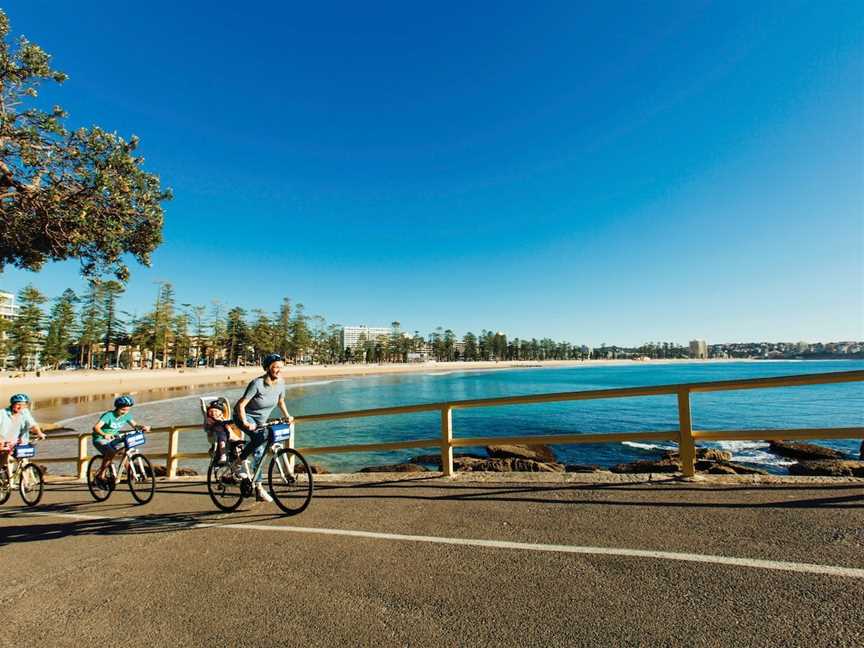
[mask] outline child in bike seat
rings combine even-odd
[[[201,403],[205,421],[204,427],[208,437],[208,441],[214,446],[214,457],[217,464],[224,464],[227,460],[226,448],[228,441],[242,439],[242,436],[231,421],[231,408],[226,398],[220,397],[210,400],[202,398]]]

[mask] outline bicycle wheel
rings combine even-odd
[[[11,483],[7,469],[3,468],[0,468],[0,505],[4,504],[10,497],[12,488]]]
[[[233,511],[237,509],[243,500],[240,480],[235,477],[233,469],[230,464],[218,465],[211,463],[208,469],[207,480],[207,486],[210,497],[217,508],[224,511]]]
[[[311,501],[313,489],[313,479],[311,470],[304,457],[294,449],[284,448],[277,452],[270,463],[268,474],[269,490],[276,504],[286,513],[290,515],[298,514],[305,510]]]
[[[155,491],[155,475],[149,460],[143,455],[137,454],[128,460],[130,464],[127,467],[127,478],[129,489],[134,499],[140,504],[146,504],[153,498]]]
[[[90,493],[97,502],[102,502],[109,498],[115,487],[115,480],[110,472],[111,467],[106,468],[106,478],[97,478],[97,474],[102,461],[102,455],[96,455],[90,459],[87,469],[87,483]]]
[[[19,486],[19,490],[22,500],[30,507],[36,506],[40,501],[43,494],[44,486],[44,480],[42,472],[40,468],[34,464],[30,463],[22,468],[20,476]]]

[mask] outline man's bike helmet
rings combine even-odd
[[[18,403],[29,403],[30,401],[29,397],[23,393],[19,393],[11,396],[10,399],[10,406]]]

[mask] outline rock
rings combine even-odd
[[[733,475],[738,473],[736,471],[732,466],[716,463],[715,463],[706,471],[710,474],[729,474]]]
[[[506,459],[513,458],[526,459],[546,463],[554,463],[557,461],[553,451],[549,446],[541,444],[528,446],[524,445],[492,445],[485,447],[489,457],[494,458]]]
[[[408,460],[409,463],[434,465],[435,466],[440,466],[441,461],[441,457],[440,453],[419,455]],[[465,458],[487,459],[487,457],[470,453],[454,453],[454,459]]]
[[[721,450],[714,448],[696,448],[696,458],[707,461],[720,462],[727,462],[731,460],[732,456],[731,452]],[[678,451],[665,451],[663,457],[667,459],[680,460],[680,456]]]
[[[817,460],[813,461],[803,461],[789,466],[789,473],[793,475],[826,476],[845,476],[864,477],[864,461],[848,460]]]
[[[486,459],[462,458],[454,461],[454,467],[457,471],[468,472],[564,472],[564,465],[557,463],[547,463],[521,458],[490,458]]]
[[[612,473],[664,473],[679,472],[681,469],[681,464],[676,459],[666,458],[654,461],[648,460],[643,460],[627,463],[619,464],[611,468]]]
[[[768,471],[761,469],[729,462],[727,462],[720,464],[715,464],[724,466],[726,468],[730,468],[734,470],[736,474],[761,475],[770,475]]]
[[[159,477],[165,477],[167,474],[167,469],[165,465],[157,464],[152,464],[152,468],[154,476]]]
[[[310,471],[314,474],[331,474],[328,470],[319,464],[309,464]]]
[[[603,469],[596,465],[567,464],[566,464],[565,468],[565,472],[572,473],[590,473],[602,471]]]
[[[375,466],[363,468],[357,472],[364,473],[389,472],[424,472],[428,471],[425,467],[411,463],[401,463],[403,464],[398,464]]]
[[[807,461],[811,460],[840,459],[844,459],[845,455],[838,451],[813,444],[795,442],[779,441],[771,441],[768,450],[776,455]]]
[[[198,472],[191,468],[185,467],[178,467],[176,474],[178,476],[198,476]]]

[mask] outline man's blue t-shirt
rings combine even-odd
[[[13,414],[10,407],[0,410],[0,440],[10,443],[17,443],[20,438],[25,443],[29,443],[29,433],[32,428],[38,426],[29,409],[23,409],[17,414]]]

